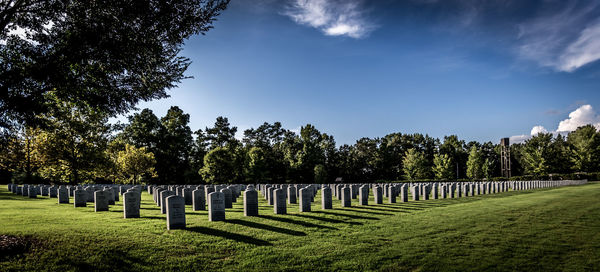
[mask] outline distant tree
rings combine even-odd
[[[237,127],[231,127],[227,117],[221,117],[217,117],[214,127],[205,129],[206,137],[210,144],[210,148],[213,149],[217,147],[224,147],[230,145],[238,144],[238,141],[234,138],[237,131]]]
[[[320,164],[319,164],[314,167],[314,183],[321,184],[323,184],[327,182],[327,172],[324,165]]]
[[[128,125],[127,123],[118,137],[122,139],[127,143],[135,145],[137,147],[146,147],[151,151],[157,151],[159,139],[159,133],[162,129],[162,125],[159,119],[150,109],[147,108],[128,117]]]
[[[405,177],[409,180],[413,180],[425,178],[427,177],[427,173],[428,171],[425,157],[423,153],[411,148],[406,151],[405,156],[403,160],[403,170]]]
[[[216,184],[225,183],[230,183],[234,181],[235,175],[235,170],[233,162],[234,160],[234,156],[230,150],[224,147],[216,147],[207,154],[204,159],[204,164],[203,168],[199,170],[200,175],[202,175],[204,181],[210,183]]]
[[[522,154],[526,173],[537,176],[544,175],[548,174],[550,169],[550,162],[555,155],[552,151],[552,134],[548,133],[540,133],[525,141],[524,146],[523,152]]]
[[[78,108],[89,107],[109,115],[126,112],[134,107],[138,102],[167,97],[166,91],[185,78],[184,73],[191,61],[180,55],[183,43],[193,34],[203,34],[212,28],[213,21],[227,6],[229,0],[160,0],[132,1],[113,0],[93,1],[56,0],[36,1],[7,0],[2,2],[0,9],[0,51],[0,127],[9,127],[18,122],[25,122],[31,125],[39,116],[47,113],[56,105],[48,96],[49,92],[58,100],[75,104]],[[21,37],[10,32],[18,29],[25,30],[27,37]]]
[[[466,165],[468,158],[469,154],[465,148],[465,143],[463,140],[459,140],[457,135],[451,135],[449,136],[445,136],[443,143],[439,147],[439,154],[449,154],[450,158],[455,165],[453,167],[454,177],[459,178],[464,178],[466,175]]]
[[[568,134],[567,141],[570,145],[572,168],[576,171],[583,171],[587,172],[598,171],[600,170],[600,134],[593,125],[585,125]]]
[[[483,177],[484,177],[487,179],[489,179],[493,177],[494,168],[494,164],[493,163],[489,158],[485,158],[485,160],[484,160],[481,168]]]
[[[41,147],[46,139],[41,129],[23,126],[22,126],[17,130],[11,132],[13,133],[5,134],[5,142],[0,147],[0,169],[4,169],[16,174],[21,174],[22,179],[18,181],[27,183],[30,182],[34,182],[33,177],[37,175],[37,171],[44,163],[44,159],[41,153]]]
[[[73,183],[92,182],[103,178],[97,171],[99,165],[103,165],[108,159],[105,155],[105,151],[112,128],[108,123],[108,115],[89,107],[79,108],[72,103],[62,102],[56,99],[56,104],[51,112],[43,117],[46,127],[42,133],[43,140],[40,145],[40,153],[44,161],[43,165],[39,168],[39,173],[45,178],[58,182]]]
[[[244,173],[245,173],[248,181],[254,183],[258,183],[267,181],[267,178],[271,178],[268,168],[268,164],[264,148],[258,147],[251,147],[247,154],[248,158]]]
[[[447,154],[435,154],[434,159],[434,164],[433,171],[435,175],[436,179],[445,180],[449,180],[454,178],[453,163],[451,160],[450,156]]]
[[[156,149],[150,151],[154,153],[157,161],[156,170],[161,182],[170,184],[179,183],[187,183],[191,180],[186,180],[186,175],[187,171],[190,167],[190,156],[193,149],[193,141],[192,132],[189,126],[189,114],[184,113],[179,107],[173,106],[168,110],[166,115],[160,119],[161,125],[158,134],[158,145]]]
[[[129,144],[125,144],[125,150],[118,152],[117,163],[119,170],[126,176],[125,180],[133,184],[137,184],[141,181],[143,176],[146,175],[152,177],[157,176],[154,168],[156,161],[152,152],[147,151],[146,147],[137,148]]]
[[[467,176],[472,179],[478,179],[483,177],[483,173],[482,168],[484,162],[481,153],[476,145],[473,145],[470,149],[469,155],[467,163]]]

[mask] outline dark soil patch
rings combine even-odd
[[[26,237],[7,235],[0,235],[0,259],[5,259],[14,256],[22,254],[27,252],[37,243],[36,240],[30,237]]]

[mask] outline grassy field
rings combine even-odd
[[[433,200],[357,207],[357,200],[353,200],[353,208],[341,208],[336,199],[333,210],[321,211],[318,196],[310,213],[298,213],[298,205],[288,205],[288,215],[273,215],[273,209],[260,198],[260,217],[243,217],[242,198],[227,213],[227,222],[207,222],[207,211],[193,212],[188,205],[187,229],[167,231],[165,218],[148,193],[143,193],[141,219],[123,219],[121,201],[108,212],[94,212],[92,207],[74,209],[72,204],[57,204],[57,200],[44,197],[29,199],[9,193],[4,185],[0,189],[0,234],[26,237],[32,244],[24,253],[0,256],[0,271],[92,271],[96,270],[109,271],[134,270],[145,271],[211,271],[215,270],[236,271],[294,271],[309,270],[332,271],[340,270],[433,271],[600,271],[600,182],[587,185],[480,196],[457,199]]]

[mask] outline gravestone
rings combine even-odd
[[[423,186],[422,188],[423,192],[422,197],[423,195],[423,200],[429,200],[429,196],[430,192],[429,193],[430,187],[428,186]]]
[[[94,193],[94,200],[95,212],[104,211],[109,211],[107,191],[97,191],[95,192]]]
[[[286,200],[284,192],[282,189],[275,189],[273,192],[274,213],[277,214],[286,214]]]
[[[214,186],[210,185],[206,186],[205,187],[205,198],[208,202],[208,194],[213,193],[211,192],[215,192]]]
[[[232,192],[230,189],[226,188],[222,189],[221,188],[220,192],[223,193],[224,197],[225,208],[232,208]]]
[[[366,185],[364,185],[359,188],[359,205],[368,205],[369,193],[369,187]]]
[[[438,188],[439,190],[439,186],[436,182],[436,184],[434,184],[432,189],[433,189],[432,195],[433,193],[433,199],[439,199],[439,193]]]
[[[48,187],[46,186],[42,186],[41,189],[41,195],[43,196],[47,196],[49,195],[48,191]]]
[[[395,187],[393,186],[389,186],[388,189],[388,197],[389,203],[396,203],[396,198]]]
[[[332,209],[332,189],[326,186],[321,190],[322,196],[322,209]]]
[[[76,189],[74,192],[74,207],[86,207],[87,201],[87,191],[80,189]]]
[[[27,195],[30,198],[37,198],[37,194],[36,189],[34,186],[28,186]]]
[[[140,199],[137,194],[137,192],[132,191],[128,191],[124,193],[123,194],[123,206],[124,218],[139,218],[140,216]]]
[[[208,195],[208,211],[209,221],[224,221],[225,219],[225,197],[223,193],[221,192],[213,192]]]
[[[87,191],[87,195],[88,197],[87,202],[94,202],[94,195],[95,189],[92,187],[90,186],[85,189]]]
[[[28,196],[29,190],[29,188],[30,186],[26,184],[24,186],[23,184],[22,194],[20,195],[24,196]]]
[[[193,203],[192,194],[192,190],[188,188],[184,188],[183,190],[182,188],[182,193],[185,201],[185,205],[192,205]]]
[[[441,188],[441,197],[442,199],[446,199],[447,197],[447,187],[446,185],[442,185]]]
[[[378,186],[377,186],[373,188],[374,196],[374,200],[375,204],[383,204],[383,198],[382,187]]]
[[[359,190],[358,186],[354,185],[351,185],[350,187],[351,193],[351,195],[352,199],[356,199],[358,195],[358,188]]]
[[[57,196],[57,188],[55,186],[51,186],[48,190],[49,196],[51,198],[56,198]]]
[[[288,204],[296,204],[297,202],[297,197],[296,190],[295,186],[289,186],[287,189],[288,200]]]
[[[276,188],[272,187],[269,187],[267,190],[267,196],[268,204],[270,205],[274,205],[274,201],[273,192]]]
[[[185,229],[186,225],[185,214],[185,197],[173,195],[166,198],[166,204],[167,230],[176,229]]]
[[[193,211],[196,211],[205,210],[206,201],[205,200],[205,193],[203,189],[197,189],[192,191],[192,203]]]
[[[174,191],[164,190],[165,191],[161,191],[160,195],[161,201],[161,214],[166,214],[166,202],[165,202],[167,197],[175,195],[175,193]]]
[[[346,186],[347,187],[343,187],[341,193],[342,193],[341,206],[344,207],[351,207],[351,192],[350,188]]]
[[[114,202],[118,202],[119,200],[120,195],[116,190],[116,188],[114,188],[112,189],[114,198]],[[141,195],[141,192],[140,193]]]
[[[403,202],[408,202],[408,187],[406,185],[402,185],[400,189],[400,201]]]
[[[299,206],[299,211],[302,212],[310,212],[311,210],[311,203],[312,189],[308,188],[303,188],[299,190],[299,199],[300,197]]]
[[[69,195],[68,190],[64,188],[60,188],[59,190],[58,188],[58,203],[61,204],[69,204]]]
[[[245,191],[243,193],[244,216],[258,216],[258,192],[256,191],[251,187],[250,187]],[[288,190],[289,192],[289,187]]]
[[[114,192],[112,188],[105,188],[104,191],[106,191],[108,199],[108,205],[115,205],[115,190]]]
[[[412,187],[411,188],[411,192],[413,200],[414,201],[418,201],[419,199],[419,188],[418,186],[414,186]]]

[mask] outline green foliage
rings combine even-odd
[[[550,169],[550,164],[551,158],[555,155],[552,151],[552,135],[548,133],[539,133],[531,138],[525,142],[524,146],[523,159],[526,173],[536,176],[548,174]]]
[[[125,178],[126,183],[136,184],[142,182],[144,176],[155,177],[156,175],[154,168],[156,161],[152,152],[147,151],[146,147],[137,148],[127,143],[124,150],[118,152],[117,161],[116,160],[118,167]]]
[[[46,127],[41,133],[39,147],[43,162],[38,171],[41,176],[54,182],[71,183],[90,183],[103,178],[98,170],[100,166],[107,164],[108,160],[104,152],[107,147],[108,139],[112,129],[108,122],[107,114],[88,107],[81,108],[73,104],[55,100],[54,110],[43,117]]]
[[[435,178],[439,180],[449,180],[453,178],[454,177],[453,164],[452,160],[448,154],[435,154],[434,159],[434,166],[433,171],[435,175]]]
[[[216,147],[207,154],[204,159],[204,164],[203,168],[199,170],[200,174],[206,182],[215,184],[230,183],[234,182],[235,175],[234,156],[231,151],[227,148],[223,147]]]
[[[598,171],[600,164],[600,134],[593,125],[587,125],[586,126],[580,127],[568,135],[567,140],[571,147],[570,149],[572,165],[573,170],[577,171],[588,172]]]
[[[314,167],[314,183],[321,184],[327,183],[327,172],[324,165],[320,164],[319,164]]]
[[[418,151],[413,148],[406,150],[405,156],[403,160],[403,169],[405,176],[408,180],[413,180],[427,178],[428,174],[428,171],[425,157],[423,153]]]
[[[184,73],[191,61],[180,55],[184,41],[195,34],[203,34],[211,28],[215,19],[227,6],[229,0],[205,0],[90,1],[57,0],[37,1],[4,0],[0,12],[0,40],[5,40],[0,47],[0,127],[7,127],[23,121],[32,126],[39,116],[49,113],[56,104],[46,98],[51,91],[58,100],[73,103],[78,107],[90,107],[106,114],[125,113],[141,101],[167,97],[166,90],[170,89],[186,77]],[[17,35],[8,35],[10,31],[19,28],[30,31],[25,40]]]
[[[467,163],[467,176],[472,179],[479,179],[483,177],[483,168],[482,168],[484,163],[481,152],[477,146],[473,145],[470,149],[469,155]]]

